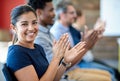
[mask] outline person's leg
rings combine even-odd
[[[120,74],[117,68],[116,68],[112,66],[111,66],[103,61],[98,59],[94,59],[93,61],[99,64],[109,67],[113,69],[115,73],[115,77],[116,77],[118,81],[120,81]]]
[[[75,69],[71,71],[70,71],[67,73],[69,77],[67,78],[72,79],[73,79],[77,81],[111,81],[111,77],[109,73],[109,72],[103,70],[91,69],[82,69],[78,68],[76,69]]]
[[[88,68],[84,69],[82,68],[78,68],[74,70],[77,71],[81,71],[85,73],[90,73],[94,74],[103,75],[107,77],[111,77],[110,73],[108,71],[97,69],[86,69]]]
[[[111,75],[112,77],[112,81],[115,81],[116,77],[115,79],[115,73],[114,69],[113,69],[109,67],[105,66],[104,65],[93,62],[86,62],[82,61],[82,62],[78,64],[80,68],[86,68],[99,69],[108,71]]]

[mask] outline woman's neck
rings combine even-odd
[[[18,41],[17,40],[16,45],[19,45],[27,48],[34,49],[34,43],[32,42],[26,42]]]

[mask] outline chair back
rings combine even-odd
[[[5,63],[2,69],[2,71],[6,80],[7,81],[17,81],[15,77],[6,65]]]

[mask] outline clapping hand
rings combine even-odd
[[[58,58],[60,61],[62,59],[65,53],[66,49],[69,49],[70,48],[70,44],[68,40],[68,34],[63,34],[60,39],[61,40],[55,41],[54,39],[53,48],[53,55],[54,53],[53,59],[56,58]]]

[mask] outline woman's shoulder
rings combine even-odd
[[[24,49],[19,45],[12,45],[11,46],[10,45],[8,49],[8,53],[11,52],[9,53],[14,52],[15,52],[19,53],[24,51],[26,49]]]
[[[31,65],[31,61],[26,51],[23,50],[27,50],[22,47],[18,45],[11,45],[8,50],[7,61],[6,59],[7,66],[12,70],[10,71],[14,72],[26,66]]]
[[[9,46],[8,50],[7,59],[20,59],[18,60],[22,59],[21,60],[25,58],[26,58],[30,57],[28,56],[28,52],[31,51],[27,48],[23,47],[19,45],[12,45],[10,46]]]

